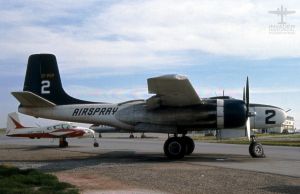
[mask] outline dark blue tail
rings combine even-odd
[[[29,57],[24,85],[23,91],[29,91],[36,94],[41,97],[50,101],[58,105],[75,104],[89,104],[94,102],[85,101],[74,98],[68,95],[63,89],[61,81],[57,63],[55,55],[51,54],[34,54]]]

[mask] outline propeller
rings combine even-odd
[[[247,76],[246,85],[246,95],[245,93],[246,98],[246,102],[247,112],[247,116],[249,119],[249,80]]]
[[[249,104],[249,80],[247,76],[246,85],[246,89],[244,86],[243,93],[243,101],[245,102],[246,106],[246,115],[247,119],[245,129],[245,133],[247,133],[248,140],[250,141],[250,118],[251,114],[250,116],[249,106],[250,102]]]

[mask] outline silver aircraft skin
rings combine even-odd
[[[49,54],[34,54],[29,57],[23,91],[19,92],[11,92],[20,103],[19,112],[36,117],[75,122],[87,123],[95,125],[105,125],[117,129],[128,130],[128,132],[150,132],[174,134],[174,136],[167,139],[164,146],[164,151],[167,156],[172,159],[178,159],[183,157],[192,153],[194,149],[194,141],[186,135],[187,132],[196,130],[236,128],[246,127],[249,135],[250,128],[267,128],[280,126],[286,120],[286,114],[284,110],[274,106],[249,103],[249,90],[248,79],[243,101],[225,96],[208,98],[200,98],[195,91],[187,77],[180,75],[165,75],[148,79],[148,90],[153,96],[145,100],[135,100],[119,103],[114,103],[92,102],[76,99],[70,96],[64,91],[62,86],[55,55]],[[264,157],[262,146],[253,139],[250,145],[251,149],[259,148],[260,152],[249,152],[254,157]]]

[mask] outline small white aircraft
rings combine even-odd
[[[76,126],[70,123],[60,123],[60,124],[43,127],[26,127],[22,125],[16,112],[15,112],[8,114],[7,123],[6,136],[13,137],[27,137],[32,139],[37,138],[37,139],[44,138],[58,138],[60,139],[59,143],[59,147],[68,147],[68,143],[65,138],[84,137],[89,137],[94,138],[94,147],[98,147],[99,145],[95,137],[95,133],[92,129]]]

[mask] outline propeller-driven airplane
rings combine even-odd
[[[284,22],[283,17],[283,16],[287,16],[289,14],[293,14],[297,12],[293,11],[288,11],[287,8],[283,8],[283,6],[282,4],[280,10],[278,7],[276,11],[269,11],[269,13],[278,15],[279,16],[280,14],[281,18],[281,19],[279,23],[277,24],[286,24],[286,22]]]
[[[13,112],[13,113],[8,114],[7,123],[6,136],[13,137],[27,137],[32,139],[37,138],[58,138],[60,139],[59,143],[59,147],[68,147],[68,143],[65,138],[84,137],[90,137],[94,138],[94,147],[98,147],[99,145],[95,137],[95,132],[92,130],[88,128],[81,127],[68,123],[64,123],[43,127],[26,127],[22,125],[20,121],[17,113]]]
[[[192,86],[187,77],[179,75],[165,75],[148,79],[148,90],[153,96],[146,100],[134,100],[115,104],[113,103],[94,102],[79,100],[68,95],[64,90],[62,86],[56,58],[53,54],[34,54],[29,57],[23,91],[19,92],[11,92],[20,103],[19,112],[32,116],[52,119],[94,124],[95,125],[105,125],[130,131],[141,132],[154,132],[174,134],[165,141],[164,148],[164,152],[167,157],[173,159],[179,159],[193,152],[195,145],[193,139],[185,135],[190,131],[212,129],[222,129],[247,127],[248,137],[250,141],[250,124],[254,128],[267,128],[279,126],[283,123],[286,118],[286,112],[278,107],[266,105],[249,103],[249,87],[248,80],[245,91],[244,100],[240,100],[228,97],[224,97],[200,98]],[[263,146],[252,138],[249,149],[251,156],[256,157],[264,157]]]

